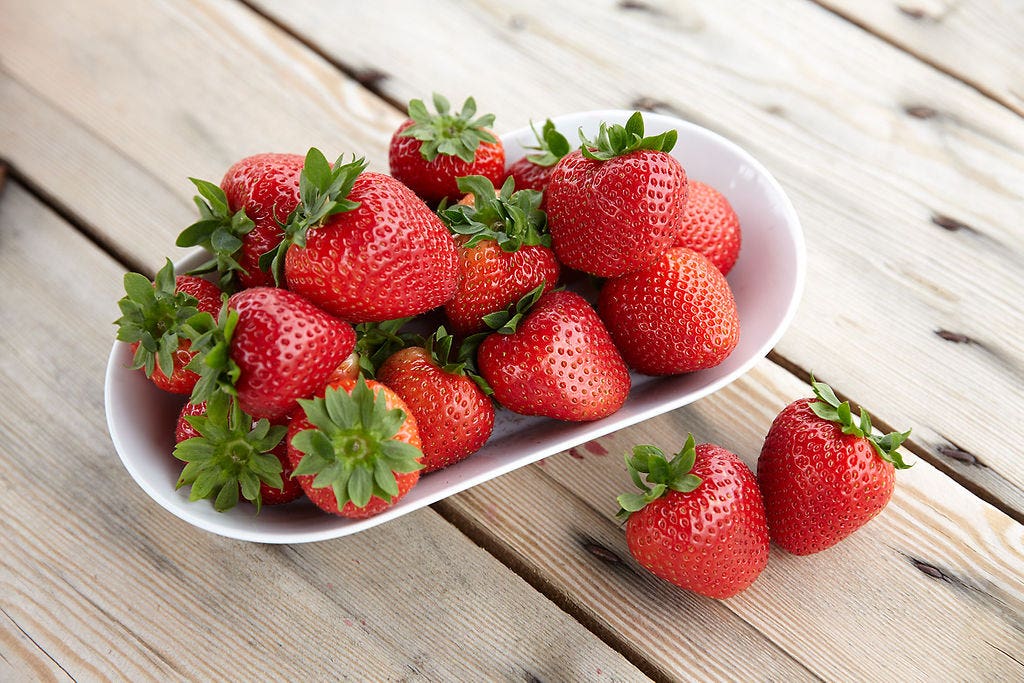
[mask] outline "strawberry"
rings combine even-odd
[[[630,378],[627,369],[600,319],[584,298],[574,292],[555,290],[542,294],[542,288],[538,287],[517,304],[514,311],[488,316],[488,323],[499,329],[480,342],[477,361],[480,373],[489,384],[498,402],[510,410],[527,415],[540,415],[562,420],[579,421],[595,420],[612,414],[622,406],[629,392]]]
[[[210,320],[192,330],[193,343],[202,350],[193,363],[203,376],[192,395],[192,403],[207,400],[219,390],[237,396],[241,409],[254,417],[279,421],[294,408],[296,399],[307,397],[323,389],[329,376],[354,349],[355,333],[350,325],[326,313],[296,293],[274,287],[254,287],[230,296],[216,326]]]
[[[470,193],[474,200],[471,205],[459,204],[443,210],[439,214],[456,236],[460,274],[460,283],[453,296],[444,306],[445,314],[455,333],[465,336],[487,328],[483,316],[507,308],[542,283],[546,291],[554,287],[559,277],[559,265],[550,247],[550,236],[546,230],[546,215],[539,209],[542,193],[530,190],[514,191],[514,180],[507,180],[497,195],[491,181],[481,176],[470,176],[458,179],[459,190]]]
[[[754,475],[746,465],[730,451],[713,444],[695,444],[690,434],[683,449],[668,462],[660,449],[649,445],[636,446],[626,460],[629,475],[644,494],[630,493],[619,497],[620,517],[626,517],[626,539],[630,552],[640,564],[657,576],[685,589],[713,598],[729,598],[750,586],[766,566],[769,554],[769,537],[763,502]],[[646,474],[646,484],[640,474]]]
[[[260,257],[276,248],[283,237],[283,224],[299,202],[299,178],[304,159],[301,155],[266,153],[243,158],[229,168],[218,187],[209,182],[191,178],[201,194],[194,199],[202,215],[200,221],[188,227],[179,235],[176,244],[183,247],[202,246],[213,254],[213,258],[192,272],[206,272],[217,270],[221,275],[220,285],[227,290],[233,285],[233,277],[241,287],[266,286],[274,284],[272,275],[260,267]]]
[[[389,163],[391,175],[406,185],[427,203],[433,205],[444,199],[455,202],[461,195],[455,182],[458,177],[470,175],[483,175],[496,185],[504,179],[505,157],[502,142],[488,129],[493,126],[494,114],[487,114],[476,118],[476,103],[472,97],[468,98],[458,114],[449,113],[450,103],[442,96],[435,93],[433,99],[437,114],[431,115],[422,100],[415,99],[409,102],[408,117],[392,136],[389,149]]]
[[[643,270],[606,281],[599,294],[598,307],[600,314],[627,364],[642,373],[652,375],[668,375],[694,371],[719,365],[733,351],[739,340],[739,319],[733,294],[721,272],[703,255],[684,247],[672,247],[652,265]]]
[[[425,472],[431,472],[458,462],[480,449],[490,436],[494,422],[494,408],[492,402],[473,378],[465,358],[452,358],[452,337],[441,327],[420,346],[411,346],[393,353],[379,368],[375,377],[401,397],[415,418],[421,439]]]
[[[785,407],[774,420],[765,439],[757,464],[757,477],[763,495],[772,541],[797,556],[815,553],[831,547],[867,523],[887,505],[894,488],[895,470],[908,468],[897,449],[910,436],[910,431],[879,435],[874,433],[868,413],[863,409],[855,420],[849,402],[840,402],[830,386],[812,379],[813,399],[800,399]]]
[[[626,126],[601,124],[597,140],[592,142],[584,138],[582,147],[562,158],[551,173],[545,203],[554,250],[562,264],[600,277],[613,277],[639,270],[653,263],[672,244],[679,232],[687,195],[687,176],[679,162],[668,153],[675,145],[677,133],[673,130],[654,137],[645,137],[642,116],[638,111],[628,119]]]
[[[531,121],[531,128],[537,140],[537,145],[525,149],[534,151],[512,163],[506,174],[506,179],[510,177],[514,179],[515,186],[521,190],[528,189],[542,192],[546,190],[552,172],[556,164],[570,152],[570,145],[566,138],[558,131],[551,120],[547,118],[539,134]]]
[[[263,504],[272,505],[290,502],[303,494],[297,481],[290,478],[291,466],[287,461],[286,424],[271,424],[266,418],[256,421],[241,411],[236,401],[221,393],[211,398],[209,403],[186,403],[177,421],[175,457],[187,463],[177,483],[177,488],[187,485],[191,486],[190,500],[211,499],[219,512],[234,507],[240,496],[256,505],[257,512]]]
[[[175,277],[173,264],[168,259],[153,281],[138,273],[129,273],[124,276],[125,296],[118,303],[122,315],[115,323],[118,327],[117,339],[129,343],[133,354],[132,369],[141,369],[160,388],[171,393],[190,394],[200,377],[187,367],[195,355],[184,330],[190,319],[203,313],[215,315],[221,306],[221,291],[211,282],[194,276],[182,275]]]
[[[741,231],[738,217],[726,197],[708,184],[690,179],[689,184],[689,193],[682,220],[683,228],[676,238],[674,245],[688,247],[705,255],[726,276],[737,260],[741,243]]]
[[[384,385],[361,377],[358,381],[342,380],[328,386],[322,397],[299,400],[300,408],[293,413],[288,435],[288,458],[294,468],[294,475],[312,502],[325,511],[345,517],[364,518],[380,513],[403,497],[420,478],[422,452],[415,419],[400,397]]]
[[[287,286],[330,313],[350,322],[384,321],[419,314],[444,304],[453,295],[459,279],[455,242],[439,218],[404,185],[391,177],[363,171],[365,163],[362,159],[345,164],[339,157],[333,168],[316,148],[309,151],[302,174],[303,200],[285,228],[286,235],[271,267],[276,271],[283,265]]]

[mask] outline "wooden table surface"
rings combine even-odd
[[[1019,0],[872,0],[515,2],[356,2],[245,0],[158,2],[6,0],[0,4],[0,310],[6,323],[0,329],[0,680],[644,680],[1024,680],[1024,267],[1024,4]],[[194,214],[189,176],[216,179],[238,158],[263,151],[357,152],[385,172],[387,142],[408,100],[437,90],[457,101],[472,93],[505,132],[549,115],[601,108],[640,108],[674,114],[722,133],[756,155],[783,184],[804,223],[808,253],[807,287],[796,319],[772,353],[742,379],[706,399],[602,438],[599,447],[563,453],[357,535],[308,545],[266,546],[222,538],[181,522],[147,497],[121,465],[106,430],[101,387],[125,270],[153,273]],[[811,371],[891,428],[914,428],[905,450],[918,464],[899,475],[895,496],[881,515],[847,541],[818,555],[797,558],[773,547],[767,570],[749,590],[727,601],[706,600],[651,577],[629,557],[613,498],[630,484],[620,455],[638,441],[678,447],[687,431],[735,450],[752,467],[773,415],[806,391]]]

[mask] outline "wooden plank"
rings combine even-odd
[[[1024,238],[1019,218],[1024,195],[1024,120],[967,87],[817,6],[804,2],[679,4],[659,2],[589,4],[586,10],[534,0],[513,5],[449,2],[440,7],[394,2],[388,8],[260,0],[257,6],[353,70],[372,65],[382,74],[374,86],[390,99],[404,101],[439,89],[455,100],[473,93],[481,107],[496,113],[499,132],[548,115],[583,109],[645,107],[673,112],[725,134],[763,160],[790,193],[804,225],[808,244],[808,285],[798,316],[776,351],[802,374],[811,370],[850,397],[874,406],[884,420],[914,427],[913,449],[1024,521],[1024,462],[1004,444],[1024,441],[1024,422],[996,422],[975,395],[1003,396],[1020,408],[1024,365],[1024,338],[1006,331],[1024,326],[1018,301],[1024,292]],[[441,29],[435,17],[443,17],[443,32],[459,36],[459,50],[422,50],[415,60],[390,45],[432,45]],[[516,77],[480,77],[489,63]],[[344,24],[365,27],[336,41]],[[931,107],[938,115],[920,118],[919,106]],[[399,12],[406,21],[389,22]]]
[[[623,638],[623,648],[649,658],[667,679],[695,665],[701,678],[772,679],[779,676],[741,658],[692,662],[691,650],[716,652],[721,640],[731,641],[733,653],[744,651],[745,631],[723,634],[724,613],[732,612],[818,677],[828,680],[1014,680],[1024,674],[1024,527],[952,483],[924,461],[899,474],[895,497],[879,517],[834,548],[812,556],[796,557],[773,546],[767,569],[751,588],[728,601],[714,601],[687,593],[644,572],[630,556],[616,512],[615,496],[632,488],[621,457],[636,443],[652,443],[674,451],[684,443],[687,432],[730,448],[754,469],[761,442],[774,415],[789,401],[807,393],[803,384],[767,361],[743,379],[709,398],[487,483],[447,500],[440,509],[470,533],[493,544],[496,552],[523,573],[543,575],[544,590]]]
[[[962,80],[1020,114],[1024,113],[1024,3],[1017,0],[871,0],[815,0],[824,6],[940,69]],[[922,107],[917,113],[925,117],[931,114],[930,108]]]
[[[117,458],[107,437],[100,390],[119,293],[121,268],[12,181],[0,201],[0,274],[0,308],[11,323],[0,328],[0,393],[4,418],[0,423],[0,450],[6,457],[0,480],[0,514],[6,522],[0,538],[0,677],[146,680],[398,678],[453,680],[472,678],[622,680],[644,678],[636,668],[428,508],[370,532],[331,542],[298,546],[265,546],[229,540],[193,528],[161,509],[135,485]]]

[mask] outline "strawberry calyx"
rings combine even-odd
[[[222,512],[236,506],[240,495],[255,505],[258,513],[262,505],[261,482],[274,489],[283,489],[282,463],[271,451],[282,441],[288,429],[283,425],[273,425],[265,418],[256,421],[239,407],[238,401],[222,393],[214,395],[207,403],[205,415],[186,416],[186,421],[201,435],[178,442],[173,452],[174,457],[186,463],[175,487],[191,486],[189,501],[212,499],[215,510]]]
[[[427,352],[431,359],[435,363],[445,372],[450,374],[464,376],[473,381],[486,396],[493,396],[493,390],[485,379],[479,374],[476,362],[476,352],[480,343],[489,333],[482,333],[468,336],[456,345],[456,337],[451,335],[442,324],[428,337],[420,339],[420,344]]]
[[[812,374],[811,385],[815,396],[818,400],[810,403],[809,407],[820,418],[839,424],[843,433],[866,439],[882,459],[891,464],[897,469],[907,469],[913,464],[906,464],[898,450],[901,444],[907,440],[912,430],[881,435],[874,432],[868,412],[862,408],[855,421],[849,401],[840,402],[833,390],[828,384],[816,381]]]
[[[408,116],[413,122],[398,134],[403,137],[411,137],[421,141],[420,153],[427,162],[432,162],[441,154],[457,157],[468,164],[474,162],[476,150],[481,143],[494,143],[498,140],[488,128],[494,125],[494,114],[486,114],[475,118],[477,108],[474,97],[468,97],[457,115],[450,111],[450,104],[447,99],[438,93],[433,93],[433,104],[438,114],[431,114],[422,100],[413,98],[408,104]]]
[[[458,177],[457,184],[460,192],[474,195],[473,206],[459,204],[439,210],[439,215],[453,234],[467,236],[471,238],[463,245],[469,249],[485,239],[494,240],[504,252],[514,252],[523,246],[551,246],[551,237],[547,230],[547,214],[539,208],[543,197],[541,192],[533,190],[514,190],[515,180],[509,176],[498,193],[489,179],[480,175]]]
[[[272,273],[276,284],[280,285],[286,251],[294,244],[301,248],[306,246],[308,232],[323,225],[330,216],[356,209],[360,204],[347,198],[357,177],[364,171],[367,165],[365,158],[353,158],[349,163],[344,163],[344,155],[339,156],[332,166],[319,149],[312,147],[307,152],[299,180],[300,202],[288,217],[283,227],[284,238],[277,247],[260,256],[259,267]]]
[[[236,384],[241,374],[241,369],[231,357],[231,340],[239,318],[238,311],[229,308],[225,299],[216,320],[207,312],[191,319],[183,328],[183,332],[191,341],[191,348],[197,352],[186,368],[198,374],[199,378],[190,397],[190,402],[197,404],[206,401],[212,401],[217,395],[222,394],[233,397],[237,396]]]
[[[538,144],[534,146],[525,146],[526,150],[534,150],[539,153],[527,154],[526,159],[537,166],[548,167],[554,166],[557,162],[571,151],[571,147],[566,137],[557,130],[551,119],[546,119],[539,134],[531,120],[530,126]]]
[[[543,295],[546,283],[543,282],[523,296],[514,304],[503,310],[497,311],[483,316],[483,320],[493,333],[504,334],[513,334],[517,329],[521,321]],[[479,335],[486,336],[491,333],[484,332]],[[470,339],[479,336],[474,334]]]
[[[683,447],[671,460],[667,460],[662,450],[652,445],[638,445],[633,448],[632,453],[625,456],[625,462],[632,481],[644,493],[624,493],[617,498],[620,508],[616,516],[623,519],[642,509],[648,504],[661,497],[671,490],[687,493],[694,491],[702,484],[702,478],[691,473],[696,457],[694,436],[690,433]]]
[[[593,141],[589,140],[580,127],[579,136],[582,143],[581,152],[587,158],[600,161],[604,161],[639,150],[648,150],[670,152],[675,146],[678,136],[677,131],[673,129],[655,136],[645,137],[642,114],[638,111],[629,117],[625,125],[601,123],[597,138]]]
[[[157,367],[168,378],[174,370],[173,356],[179,345],[180,340],[187,337],[186,330],[190,322],[204,315],[198,308],[198,300],[189,293],[176,291],[174,266],[168,258],[153,281],[138,273],[126,273],[123,280],[126,293],[117,303],[122,315],[113,323],[118,326],[117,339],[130,344],[138,343],[131,364],[132,369],[144,368],[146,376],[150,378]]]
[[[298,400],[313,428],[298,432],[292,438],[292,445],[303,454],[292,475],[313,475],[313,488],[331,487],[336,498],[339,511],[350,500],[356,508],[365,507],[374,495],[389,503],[400,493],[395,473],[410,473],[424,468],[419,461],[424,455],[418,447],[394,438],[406,420],[405,411],[397,408],[388,409],[383,391],[375,394],[361,376],[350,393],[339,387],[328,387],[323,397]]]
[[[193,199],[199,211],[200,219],[186,228],[178,235],[175,244],[180,247],[203,246],[213,257],[188,272],[194,276],[212,272],[219,273],[218,286],[227,292],[233,285],[234,273],[248,274],[235,258],[243,244],[242,238],[254,229],[255,224],[247,215],[244,208],[232,213],[225,193],[221,187],[205,180],[189,178],[199,192]]]
[[[405,317],[387,321],[358,323],[354,327],[356,335],[355,353],[358,354],[360,371],[365,377],[374,378],[379,367],[390,355],[414,342],[416,338],[414,334],[401,332],[402,329],[413,317]]]

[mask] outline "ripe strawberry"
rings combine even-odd
[[[631,493],[619,496],[620,516],[627,516],[626,539],[631,553],[641,565],[656,575],[680,587],[714,598],[729,598],[750,586],[766,566],[769,554],[769,538],[763,502],[754,475],[746,465],[728,450],[712,444],[695,445],[691,434],[682,450],[668,462],[660,449],[647,445],[636,446],[626,460],[630,476],[644,494]],[[642,480],[640,472],[646,474],[647,484]]]
[[[740,325],[734,297],[724,276],[706,257],[688,248],[674,247],[667,251],[652,265],[643,270],[606,281],[599,295],[598,310],[627,365],[645,374],[664,375],[683,373],[712,367],[722,363],[735,348],[739,339]]]
[[[494,124],[494,114],[487,114],[476,118],[476,103],[472,97],[468,98],[458,114],[449,113],[450,103],[442,96],[435,93],[433,99],[437,114],[431,115],[422,101],[417,99],[410,101],[408,109],[409,118],[401,124],[391,139],[389,150],[390,174],[406,185],[427,203],[433,205],[444,199],[455,202],[461,195],[455,182],[458,177],[470,175],[483,175],[496,184],[503,180],[505,167],[504,149],[501,142],[489,129]]]
[[[536,287],[543,284],[546,291],[554,287],[559,277],[560,267],[550,247],[550,236],[546,230],[546,215],[539,209],[542,193],[530,190],[514,191],[514,180],[507,180],[497,195],[491,181],[481,176],[468,176],[458,180],[460,191],[468,192],[475,199],[471,205],[458,204],[440,212],[441,217],[456,236],[460,273],[460,283],[453,296],[443,307],[452,329],[459,335],[465,336],[487,328],[483,316],[508,308]]]
[[[830,386],[811,380],[815,399],[800,399],[787,406],[774,420],[768,432],[758,460],[757,474],[765,504],[771,539],[785,550],[798,555],[815,553],[833,546],[876,516],[887,504],[893,491],[895,470],[908,468],[897,449],[910,436],[910,431],[878,435],[873,432],[869,415],[863,409],[855,421],[849,402],[840,402]]]
[[[539,286],[516,305],[515,315],[489,316],[488,323],[500,328],[480,342],[477,363],[481,374],[491,387],[498,402],[510,410],[527,415],[540,415],[562,420],[581,421],[595,420],[614,413],[626,400],[630,386],[629,374],[605,327],[589,304],[578,294],[560,289],[542,295]],[[501,318],[509,319],[502,325]]]
[[[307,397],[323,389],[329,376],[354,349],[355,334],[351,326],[329,315],[296,293],[272,287],[255,287],[238,292],[230,297],[217,325],[197,325],[193,333],[193,343],[202,350],[194,363],[203,376],[192,395],[192,403],[207,400],[219,390],[236,395],[242,410],[256,418],[281,419],[293,409],[296,399]]]
[[[209,182],[191,178],[201,194],[195,198],[202,219],[184,230],[177,239],[177,246],[187,247],[201,245],[213,254],[213,258],[192,272],[206,272],[217,270],[221,275],[220,285],[227,290],[234,285],[233,277],[242,288],[274,285],[273,275],[260,267],[260,256],[275,249],[283,237],[283,225],[299,201],[299,178],[304,159],[301,155],[266,153],[243,158],[228,169],[219,187]]]
[[[453,295],[459,279],[455,242],[439,218],[403,184],[388,176],[363,171],[363,159],[345,164],[339,158],[333,169],[315,147],[308,153],[303,173],[303,201],[286,227],[286,236],[276,259],[275,271],[283,263],[287,286],[327,311],[349,322],[384,321],[418,314],[444,304]]]
[[[381,365],[376,375],[378,381],[386,385],[402,398],[415,418],[421,439],[425,472],[435,471],[460,461],[480,449],[490,436],[494,422],[494,408],[492,402],[473,378],[472,371],[468,370],[465,358],[455,359],[451,357],[453,339],[442,326],[420,346],[411,346],[395,352]]]
[[[144,369],[145,374],[160,388],[171,393],[190,394],[200,377],[186,367],[195,355],[183,329],[190,319],[204,312],[215,316],[221,305],[221,292],[213,283],[194,276],[182,275],[175,277],[173,264],[168,259],[153,282],[139,273],[129,273],[124,276],[125,296],[118,303],[122,316],[114,323],[118,326],[117,339],[129,343],[133,354],[132,369]]]
[[[221,393],[211,398],[209,403],[186,403],[177,421],[175,457],[186,462],[176,488],[191,485],[190,500],[211,499],[217,511],[229,509],[237,503],[239,495],[256,505],[258,511],[263,504],[272,505],[290,502],[302,495],[299,483],[291,478],[291,467],[287,460],[287,446],[284,439],[288,424],[271,424],[266,418],[255,422],[239,408],[238,402]]]
[[[653,263],[672,244],[679,232],[687,194],[687,178],[682,166],[668,153],[676,143],[677,133],[673,130],[654,137],[643,138],[644,124],[638,111],[622,126],[601,124],[596,143],[585,139],[582,148],[565,156],[553,170],[546,193],[545,205],[555,253],[564,265],[601,277],[613,277],[639,270]]]
[[[312,502],[325,511],[345,517],[363,518],[378,514],[401,499],[420,478],[422,452],[415,419],[399,396],[381,383],[360,378],[356,381],[342,380],[327,387],[323,397],[299,400],[301,407],[293,413],[288,435],[288,458],[294,468],[294,475]]]
[[[673,245],[688,247],[705,255],[726,276],[737,260],[741,243],[741,232],[739,219],[726,197],[709,185],[691,179],[689,183],[689,193],[683,216],[683,227]]]
[[[525,148],[534,151],[511,164],[506,174],[506,179],[510,177],[514,179],[515,186],[521,190],[528,189],[542,192],[546,190],[552,172],[556,164],[570,152],[570,145],[567,139],[557,131],[553,122],[548,118],[539,134],[531,122],[531,128],[537,140],[537,145]]]

